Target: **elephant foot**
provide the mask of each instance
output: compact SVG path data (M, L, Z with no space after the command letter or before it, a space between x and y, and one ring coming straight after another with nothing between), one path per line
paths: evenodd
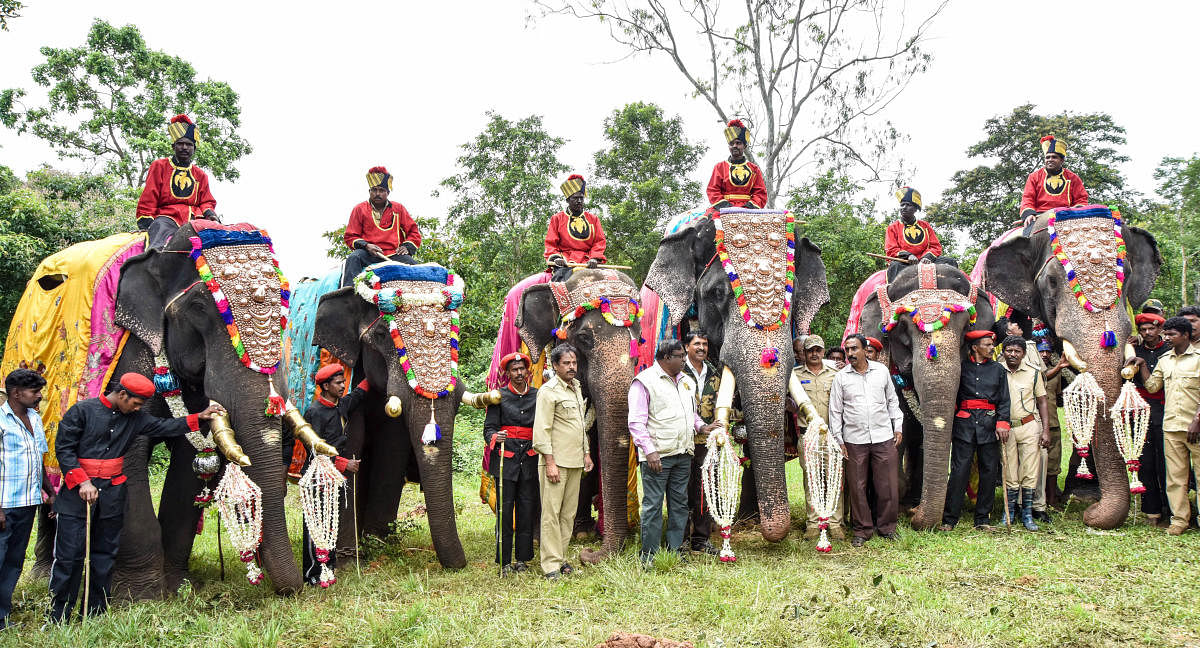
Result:
M47 579L50 577L52 561L36 561L30 570L31 575L37 579Z
M940 510L935 513L922 504L913 509L910 521L911 527L917 530L929 530L935 528L941 521L941 512Z
M605 549L594 550L590 548L583 548L580 554L580 559L583 564L594 565L598 564L609 557L610 553Z

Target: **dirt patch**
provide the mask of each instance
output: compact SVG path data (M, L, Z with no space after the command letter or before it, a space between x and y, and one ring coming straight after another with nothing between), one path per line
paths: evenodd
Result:
M599 644L594 648L694 648L694 644L688 641L680 642L658 639L647 635L631 633L614 632L605 642Z

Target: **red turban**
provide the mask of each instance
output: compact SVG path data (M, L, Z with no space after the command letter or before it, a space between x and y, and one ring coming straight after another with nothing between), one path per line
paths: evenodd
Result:
M868 337L867 341L870 346L875 348L878 352L883 350L883 346L881 341L873 337Z
M140 374L130 372L122 375L120 382L120 386L126 391L135 396L148 399L154 396L156 391L154 384L151 380Z
M502 357L499 363L500 372L507 372L509 364L514 360L520 359L525 362L527 368L531 366L531 360L526 354L515 352Z
M965 335L966 339L970 341L978 340L986 337L994 340L995 334L989 330L976 330L972 331L968 331Z
M336 376L344 372L344 368L341 364L333 363L320 368L316 373L314 379L315 384L320 385L330 380Z
M1152 313L1140 313L1135 316L1135 323L1139 325L1150 322L1161 326L1161 325L1165 323L1165 319L1160 315Z

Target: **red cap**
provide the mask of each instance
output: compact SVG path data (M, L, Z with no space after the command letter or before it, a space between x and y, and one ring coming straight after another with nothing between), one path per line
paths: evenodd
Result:
M154 396L156 390L153 382L144 376L133 372L129 372L122 375L120 382L121 387L131 394L143 398L150 398Z
M344 367L338 363L333 363L320 368L316 373L314 377L315 384L320 385L345 371Z
M384 166L377 166L371 167L368 171L368 173L387 174L389 173Z
M1149 322L1155 323L1161 325L1165 323L1165 318L1157 314L1151 313L1140 313L1135 316L1135 323L1138 325Z
M995 334L989 330L974 330L972 331L968 331L965 335L966 339L970 341L981 339L986 337L995 340Z
M170 123L181 123L194 124L190 118L185 114L179 114L170 119Z
M734 119L729 121L727 125L728 127L739 128L745 128L745 127L742 121L738 119Z
M881 341L873 337L867 337L867 341L869 345L873 347L878 351L883 351L883 345Z
M532 364L529 356L518 352L514 352L502 357L499 363L500 372L506 372L510 363L514 360L519 359L524 361L527 368Z

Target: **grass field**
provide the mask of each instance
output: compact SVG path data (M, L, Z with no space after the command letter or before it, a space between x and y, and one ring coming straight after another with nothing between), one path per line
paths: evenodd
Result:
M965 524L950 534L913 532L902 524L898 542L873 540L860 550L836 541L832 555L821 555L795 531L783 542L769 545L748 532L736 537L737 564L727 565L698 558L680 566L664 554L650 572L637 568L633 548L600 566L581 569L574 577L550 584L532 572L501 580L489 559L493 545L493 516L477 497L478 478L460 474L456 486L460 532L470 563L463 571L443 571L434 557L423 516L410 517L388 544L375 547L359 578L352 563L338 569L339 582L327 591L311 589L296 597L277 598L265 586L251 587L226 547L226 581L218 579L214 523L198 541L192 564L193 584L173 600L126 605L99 620L44 632L38 630L48 599L45 583L25 575L16 592L13 620L23 626L0 634L0 646L267 646L594 646L614 631L638 632L708 647L843 646L941 647L964 646L1200 646L1200 533L1192 531L1177 539L1133 521L1113 532L1092 531L1080 523L1081 504L1074 502L1041 533L979 534ZM803 518L796 465L789 466L794 520ZM297 548L300 535L297 495L289 491L290 527ZM400 512L411 511L423 502L418 490L408 489Z

